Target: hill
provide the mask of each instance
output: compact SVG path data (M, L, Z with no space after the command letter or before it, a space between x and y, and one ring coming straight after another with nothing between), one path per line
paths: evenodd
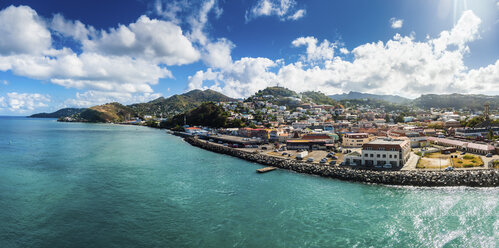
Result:
M372 99L381 100L393 103L400 104L408 103L411 101L410 99L395 95L381 95L365 93L350 91L351 92L347 93L331 95L329 97L333 99L338 101L342 100L363 99Z
M145 103L141 103L129 105L129 107L133 110L140 116L148 115L159 116L161 115L166 116L172 116L176 114L181 113L199 106L204 102L222 102L235 101L235 99L231 98L213 90L208 89L203 91L201 90L193 90L183 94L177 95L172 96L167 98L161 97L152 101Z
M136 116L135 111L130 108L119 103L113 102L115 103L109 103L92 107L85 110L72 116L71 116L75 121L88 122L122 122Z
M34 118L56 118L67 117L71 116L75 114L81 113L83 111L87 109L85 108L64 108L62 109L61 109L51 113L40 113L34 114L27 117Z
M302 100L306 102L312 102L319 105L335 105L339 104L334 100L323 93L322 92L308 91L306 92L301 93L302 97Z
M227 114L222 107L218 106L212 102L206 102L195 108L182 114L176 115L165 122L161 123L162 127L172 128L182 126L185 124L192 126L222 127L227 126Z
M443 95L431 94L425 94L414 100L413 104L419 107L424 109L435 108L443 108L464 109L471 110L475 111L483 109L484 104L489 103L491 109L495 109L499 108L499 96L476 95L472 94L447 94Z

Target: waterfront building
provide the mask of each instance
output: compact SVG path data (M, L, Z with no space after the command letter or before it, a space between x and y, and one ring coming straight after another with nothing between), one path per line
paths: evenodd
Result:
M486 144L482 144L451 139L445 138L428 137L428 141L434 144L451 147L455 147L457 149L468 152L486 155L486 154L491 153L495 153L495 147L491 145Z
M406 163L410 156L410 144L409 140L405 139L393 139L388 138L384 139L377 139L370 142L366 143L362 146L362 164L365 166L382 166L386 164L391 164L395 168L401 168Z

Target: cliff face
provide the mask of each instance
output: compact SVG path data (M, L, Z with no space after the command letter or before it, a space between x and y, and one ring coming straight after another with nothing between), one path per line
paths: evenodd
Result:
M260 164L273 166L278 168L291 170L296 172L316 175L349 181L380 184L393 185L424 186L460 186L483 187L495 187L499 186L499 173L495 170L456 171L449 172L437 171L377 171L353 169L342 167L313 164L305 163L288 159L275 157L243 151L210 143L196 138L189 137L185 139L191 145L215 152L229 155Z

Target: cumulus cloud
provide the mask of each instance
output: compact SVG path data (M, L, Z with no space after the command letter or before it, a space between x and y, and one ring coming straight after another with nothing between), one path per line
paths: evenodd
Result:
M413 36L402 36L398 34L386 42L381 41L360 45L352 50L353 60L347 61L334 55L335 44L325 41L320 44L315 37L301 37L292 42L292 46L306 46L307 50L302 60L289 64L280 64L276 61L262 59L244 58L235 62L228 69L200 71L193 76L189 78L189 89L208 87L219 90L233 97L246 97L260 89L277 84L297 91L314 90L320 90L329 94L345 92L352 90L372 93L399 94L410 97L415 97L422 93L443 92L461 92L464 88L471 92L488 92L499 89L499 63L474 70L470 70L464 65L463 57L470 52L467 44L479 38L479 31L480 19L471 11L465 11L457 24L449 31L442 31L438 37L422 41L416 41ZM250 68L253 73L248 73L239 67ZM339 49L343 54L349 50Z
M398 29L402 28L403 24L403 19L397 19L393 17L393 18L390 19L391 27L394 29Z
M300 37L294 40L291 44L296 47L306 46L306 60L311 61L324 60L333 59L334 55L334 49L336 48L336 44L332 43L325 39L322 43L318 44L318 40L314 37L308 36L310 37Z
M50 29L63 36L70 37L74 39L79 41L83 41L87 40L90 35L95 36L95 29L91 26L87 26L78 20L74 21L65 19L65 17L60 14L55 14L52 19L50 23Z
M105 30L98 30L79 21L68 20L58 13L50 19L39 17L35 10L27 6L11 6L0 11L0 32L3 36L0 40L0 71L12 71L13 74L46 81L69 88L87 91L77 99L81 103L89 103L91 97L95 97L97 102L103 99L119 99L123 102L130 102L126 99L145 99L149 96L158 96L150 86L158 83L160 79L174 77L165 65L180 65L192 63L201 59L201 52L196 49L191 41L183 32L180 26L172 22L154 19L144 16L139 17L136 22ZM206 55L206 59L210 64L231 63L230 50L233 46L230 41L219 39L203 51ZM72 38L81 45L81 52L76 53L70 48L55 49L52 45L52 35L58 35L64 38Z
M306 10L301 8L292 14L293 9L296 5L296 0L259 0L255 5L246 12L245 16L246 22L258 17L265 16L277 16L281 21L288 20L297 20L305 16Z
M200 58L200 54L193 46L187 37L183 35L182 29L176 24L169 22L155 19L151 19L146 16L142 16L134 23L132 23L127 26L121 24L118 28L107 31L101 31L98 38L90 40L83 41L83 50L89 52L97 52L103 54L122 56L128 56L136 58L141 58L153 61L155 63L162 63L168 65L177 65L188 64L196 61Z
M160 93L145 93L135 94L124 92L109 92L95 91L91 90L81 93L76 93L75 98L67 99L64 102L64 107L88 107L113 102L118 102L124 104L129 104L141 102L145 102L150 101L162 96Z
M0 41L0 56L4 55L27 54L40 54L51 47L51 36L49 31L47 30L45 22L40 18L34 10L26 6L20 6L18 7L10 6L0 11L0 32L1 36Z
M255 92L260 89L264 88L273 82L277 83L277 78L275 74L270 71L271 67L276 67L277 63L267 58L253 58L245 57L217 71L210 69L206 71L199 71L194 75L188 78L189 82L188 87L189 90L196 89L206 89L208 88L219 91L234 97L239 98L245 97ZM208 81L214 84L208 87L204 84Z
M5 96L0 98L0 107L8 109L9 111L22 113L27 111L31 111L37 108L43 107L47 107L49 102L51 101L49 95L44 95L36 93L24 93L10 92Z

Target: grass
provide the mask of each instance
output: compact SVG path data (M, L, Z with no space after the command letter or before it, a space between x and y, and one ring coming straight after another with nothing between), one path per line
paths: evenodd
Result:
M461 157L456 158L452 158L452 162L454 167L459 168L466 168L479 167L484 165L484 163L480 157L474 155L468 154Z

